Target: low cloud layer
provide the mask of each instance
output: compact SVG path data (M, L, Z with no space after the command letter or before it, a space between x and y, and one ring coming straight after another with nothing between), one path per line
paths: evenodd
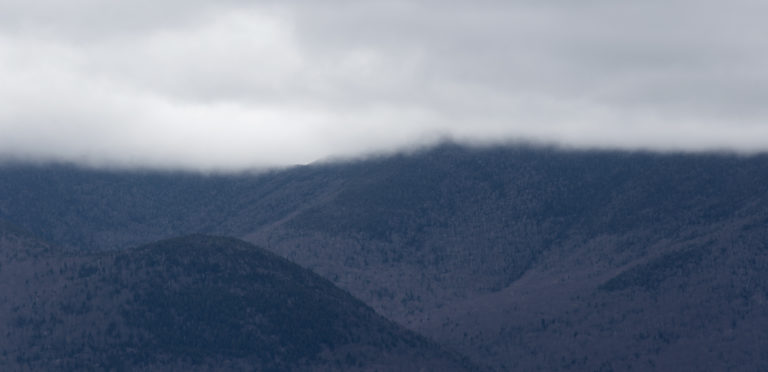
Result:
M320 159L390 151L430 143L445 137L476 143L530 141L588 147L698 151L709 150L756 152L768 150L768 24L763 21L768 8L766 1L656 0L626 2L602 1L375 1L182 1L11 0L0 2L0 158L65 161L100 166L237 169L311 162Z

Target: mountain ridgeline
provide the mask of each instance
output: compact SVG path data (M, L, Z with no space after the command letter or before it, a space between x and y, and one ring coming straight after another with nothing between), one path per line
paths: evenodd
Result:
M524 147L468 148L446 144L419 152L347 163L317 164L258 174L218 175L87 170L66 166L8 165L0 169L0 217L68 251L100 255L179 235L198 233L232 236L255 243L332 281L388 318L470 358L475 364L498 370L768 370L768 337L758 330L768 329L768 172L768 156L745 157L721 154L662 154L601 151L572 151Z

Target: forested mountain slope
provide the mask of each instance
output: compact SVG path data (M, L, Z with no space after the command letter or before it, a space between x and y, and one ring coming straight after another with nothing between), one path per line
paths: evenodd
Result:
M207 176L150 172L117 172L84 170L63 166L8 166L0 170L0 216L62 245L91 249L120 248L173 235L200 232L236 236L254 242L336 282L385 316L501 369L548 370L608 370L673 368L682 370L761 369L768 363L768 338L754 329L766 329L766 239L768 221L768 157L715 154L664 154L561 150L520 147L469 149L452 144L414 153L347 163L318 164L257 175Z
M11 230L0 230L0 250L3 254L0 270L0 330L4 336L0 342L0 369L9 370L239 370L469 370L474 368L424 339L379 316L371 309L324 279L277 256L236 239L197 235L167 240L118 252L63 254L52 247Z

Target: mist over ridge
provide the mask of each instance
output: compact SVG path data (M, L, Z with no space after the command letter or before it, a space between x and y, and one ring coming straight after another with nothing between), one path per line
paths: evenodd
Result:
M396 158L417 156L421 154L452 149L469 152L506 151L528 151L561 154L623 155L627 156L640 155L666 157L701 157L746 158L761 157L768 154L768 150L748 150L719 147L690 149L655 147L624 147L617 145L585 146L558 143L516 140L477 141L463 140L442 136L419 144L413 144L379 150L368 150L357 153L333 154L303 162L285 163L238 162L234 163L193 162L166 159L158 162L146 162L136 159L129 161L122 160L80 158L76 159L10 156L0 157L0 168L36 167L45 168L51 167L81 169L96 172L114 172L132 174L164 174L218 176L256 176L277 173L297 168L353 165Z
M768 60L768 0L659 0L610 1L516 0L324 0L152 0L118 1L2 0L0 4L0 336L0 370L74 370L457 371L768 371Z
M751 0L729 2L680 0L615 3L597 0L577 5L556 1L489 1L470 5L458 2L364 0L352 3L336 1L330 6L308 2L176 1L109 3L87 0L65 5L51 0L9 1L0 6L0 158L71 162L93 166L237 170L308 163L322 159L388 152L433 143L446 136L462 142L501 143L521 141L587 148L754 152L768 151L766 47L765 3Z

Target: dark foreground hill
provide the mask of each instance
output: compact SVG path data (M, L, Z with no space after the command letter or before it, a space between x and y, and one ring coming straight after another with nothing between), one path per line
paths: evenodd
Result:
M377 315L373 310L324 279L281 258L239 240L199 235L166 240L139 248L109 253L62 255L53 248L13 229L0 229L0 310L0 370L236 370L280 371L293 370L466 370L470 368L424 339Z
M711 370L768 371L768 292L768 156L745 157L715 154L661 154L513 148L470 149L448 145L426 151L351 163L315 165L259 175L205 176L178 174L90 171L67 167L6 167L0 171L0 215L52 240L71 247L120 248L173 235L202 232L241 237L315 271L367 303L384 316L501 370Z

